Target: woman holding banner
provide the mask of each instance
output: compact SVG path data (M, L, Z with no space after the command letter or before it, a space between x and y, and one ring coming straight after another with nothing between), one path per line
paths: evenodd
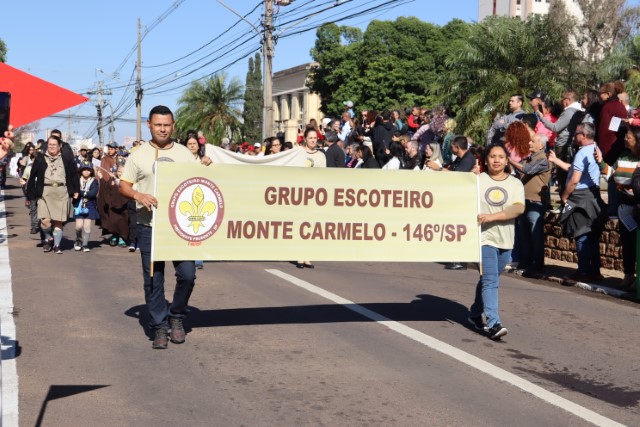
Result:
M308 126L304 133L304 144L303 146L306 153L308 167L326 167L326 156L323 150L317 150L318 139L318 135L315 129ZM296 268L314 268L314 266L309 260L300 260L296 262Z
M469 320L476 329L485 331L492 340L497 340L507 334L507 330L501 323L498 311L499 276L509 261L514 244L515 226L515 219L524 212L525 208L524 188L522 182L510 174L508 167L509 154L503 145L491 145L487 151L485 158L486 172L479 175L480 189L480 208L478 218L478 223L482 229L481 237L482 255L479 280L476 287L475 300L471 307Z

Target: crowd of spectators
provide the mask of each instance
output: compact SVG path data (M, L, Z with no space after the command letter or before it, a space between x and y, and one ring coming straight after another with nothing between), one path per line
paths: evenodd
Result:
M266 156L297 148L305 149L315 166L376 169L465 172L481 173L485 171L484 150L497 143L506 147L510 172L523 183L525 191L525 212L516 221L515 245L510 261L511 267L533 277L544 273L544 221L548 212L557 214L566 236L576 240L579 263L572 280L597 282L602 279L599 263L599 237L605 221L609 218L620 217L619 230L621 237L625 275L620 286L631 291L635 286L635 213L637 201L634 191L634 179L640 156L640 110L629 106L629 99L621 82L612 82L581 93L567 89L559 100L553 100L541 90L535 90L530 95L514 94L509 98L508 111L496 115L483 141L476 143L469 137L456 132L456 122L442 105L431 108L415 106L402 110L358 110L352 101L345 101L341 117L323 119L320 123L313 119L300 129L296 141L286 141L282 133L259 142L235 142L223 137L219 147L244 155ZM54 205L50 193L55 192L69 196L68 215L76 220L75 249L89 251L88 236L95 220L112 246L128 247L130 251L136 251L135 206L117 193L118 182L129 151L115 144L107 144L105 152L82 145L75 154L57 131L57 138L26 145L17 166L25 192L31 220L31 234L41 233L43 250L60 253L61 220L65 208L58 205L59 213L43 212L42 206ZM200 131L190 131L180 141L198 158L204 157L206 140ZM58 162L64 160L64 167L73 171L64 176L36 178L43 163ZM467 268L462 263L448 263L445 268L455 270ZM130 151L136 150L145 141L135 141ZM607 204L601 196L601 187L606 195ZM61 154L56 154L56 143Z

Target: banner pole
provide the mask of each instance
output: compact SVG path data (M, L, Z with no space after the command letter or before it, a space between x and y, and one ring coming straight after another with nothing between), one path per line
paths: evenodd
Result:
M479 237L478 240L479 262L478 264L479 268L479 274L481 275L483 274L482 257L482 226L479 224L477 224ZM477 217L480 213L480 188L479 175L476 175L476 183L477 189L476 193L477 197L477 211L476 220L477 222Z

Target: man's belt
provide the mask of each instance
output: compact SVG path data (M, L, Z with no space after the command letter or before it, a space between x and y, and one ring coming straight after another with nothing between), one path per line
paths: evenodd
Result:
M67 185L64 183L59 183L55 182L53 183L48 183L44 184L45 186L58 187L63 187Z

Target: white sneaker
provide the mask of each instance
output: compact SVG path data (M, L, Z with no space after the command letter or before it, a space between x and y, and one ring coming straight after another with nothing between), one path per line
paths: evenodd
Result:
M87 246L83 246L82 249L84 253L89 252L91 251L89 247Z
M80 240L76 240L74 244L74 250L76 251L80 251L82 248L82 242Z

